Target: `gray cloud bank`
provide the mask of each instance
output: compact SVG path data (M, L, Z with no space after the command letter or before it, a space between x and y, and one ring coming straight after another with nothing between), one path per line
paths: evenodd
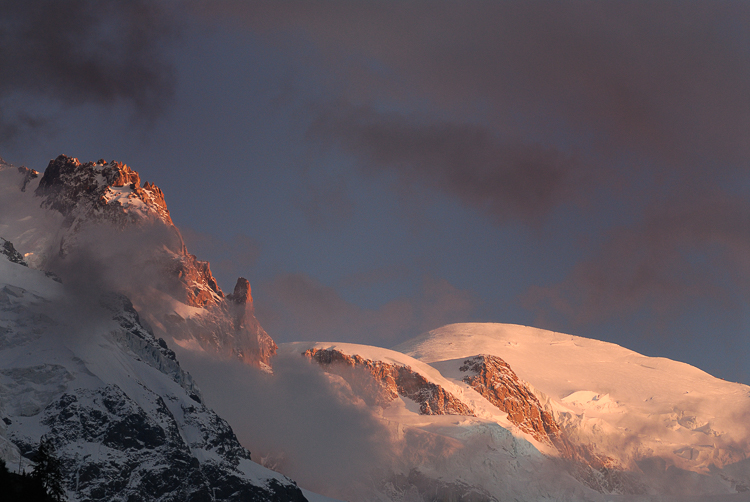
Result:
M395 173L402 187L429 186L456 198L500 223L519 221L539 229L562 207L608 219L607 231L596 231L585 257L561 284L534 287L526 296L528 306L544 315L555 313L568 318L566 329L648 309L660 316L673 315L702 298L724 305L747 302L747 259L750 255L747 194L750 162L750 32L750 4L735 2L422 2L257 2L250 4L228 1L213 4L202 12L232 16L232 22L277 40L281 33L314 43L319 55L319 64L330 72L329 91L335 98L314 104L310 140L347 152L366 173ZM570 234L584 235L590 231L571 219Z
M668 318L707 298L722 311L735 315L748 301L750 145L746 138L750 125L750 4L738 2L459 2L221 2L190 2L194 15L219 17L277 42L282 54L294 52L300 43L313 43L317 66L328 72L323 100L310 104L309 141L346 152L367 175L394 175L404 193L425 186L453 197L499 224L520 222L541 231L562 208L585 217L563 222L572 236L596 232L579 263L560 284L540 284L525 295L526 306L543 320L564 317L568 325L546 325L563 330L604 322L645 309ZM174 90L175 79L165 48L176 30L175 4L115 1L99 2L80 0L21 2L0 1L0 58L5 74L0 86L0 142L49 123L49 116L23 104L40 98L65 105L125 103L146 117L160 112ZM431 323L415 321L421 300L393 302L379 311L353 306L302 274L284 274L269 286L277 304L268 311L268 323L299 333L313 324L312 332L342 334L354 325L388 339L397 321L416 330ZM323 227L327 212L345 216L353 212L345 187L316 187L312 197L300 204L313 224ZM606 231L584 229L582 221L599 214L609 221ZM326 298L337 319L318 320L323 314L310 306ZM258 254L252 242L237 242L248 250L241 258L250 267ZM283 317L293 310L316 312L306 319ZM226 251L227 263L214 265L230 272L237 257ZM468 307L436 320L458 320ZM390 320L374 322L379 314Z

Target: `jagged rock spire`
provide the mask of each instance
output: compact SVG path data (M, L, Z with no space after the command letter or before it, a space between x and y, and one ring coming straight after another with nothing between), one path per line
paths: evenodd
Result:
M251 287L249 281L243 277L238 277L233 293L227 296L228 299L239 305L248 305L252 306L253 302L251 291Z

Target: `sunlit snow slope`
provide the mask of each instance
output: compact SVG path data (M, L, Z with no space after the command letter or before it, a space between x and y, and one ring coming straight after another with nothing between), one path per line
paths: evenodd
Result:
M522 326L498 324L454 324L426 333L391 350L358 344L319 342L283 343L279 352L300 355L318 364L330 377L332 383L360 399L396 433L382 440L392 451L391 464L380 469L391 474L380 487L379 496L404 501L413 493L425 500L436 493L492 500L567 500L688 501L750 500L750 387L716 378L692 366L667 359L647 357L614 344Z
M390 464L374 466L374 477L381 476L377 496L386 500L408 500L418 495L419 500L443 500L518 500L592 501L607 500L602 493L631 494L643 492L640 483L617 471L600 471L600 465L591 466L577 461L566 462L553 444L524 430L509 415L492 404L462 379L444 375L434 367L397 351L359 344L315 342L296 342L279 345L279 353L303 355L318 363L331 377L333 385L341 385L371 408L392 433L381 440L390 452Z
M750 454L750 387L716 378L692 366L663 358L647 357L614 344L518 325L472 323L450 325L424 334L393 348L442 371L444 375L460 360L479 354L491 354L500 357L510 365L520 378L527 382L554 413L560 424L580 441L594 444L601 451L618 459L626 466L637 469L637 462L657 457L681 469L707 473L712 469L742 461Z

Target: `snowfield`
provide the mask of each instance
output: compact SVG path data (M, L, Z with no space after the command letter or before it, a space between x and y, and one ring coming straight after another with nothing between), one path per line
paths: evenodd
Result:
M390 470L405 477L416 466L426 485L450 482L455 494L458 486L479 488L482 496L505 500L640 500L734 500L750 500L750 386L720 380L690 365L662 358L648 357L610 343L523 326L490 323L453 324L426 333L390 349L348 343L304 342L280 344L279 354L300 355L310 350L327 351L408 368L461 399L473 409L474 415L423 415L418 403L402 395L383 407L373 407L373 411L393 433L382 441L392 449ZM554 447L534 439L467 383L466 362L478 355L498 357L505 361L554 419L570 443L599 458L612 467L587 469L583 463L566 458ZM333 384L356 394L356 376L324 366ZM386 499L406 500L405 492L382 490L378 495ZM410 486L420 485L413 478Z
M690 365L663 358L648 357L610 343L518 325L472 323L445 326L398 345L393 349L439 368L443 361L464 358L481 353L489 353L502 358L532 387L564 426L582 439L596 444L602 451L619 459L629 468L637 468L637 462L650 457L658 457L667 460L680 469L703 473L744 460L750 452L750 387L716 378Z

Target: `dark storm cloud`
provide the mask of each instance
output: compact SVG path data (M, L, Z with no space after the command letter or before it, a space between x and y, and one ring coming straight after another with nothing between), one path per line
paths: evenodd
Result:
M50 120L45 110L36 110L29 104L39 97L67 105L96 104L110 105L120 102L131 104L141 117L152 118L162 111L173 91L174 78L170 65L166 63L163 52L165 42L176 33L173 21L164 8L166 4L141 1L47 0L28 2L0 0L0 66L4 70L0 84L0 140L6 141L21 132L36 129Z
M401 182L407 184L422 182L456 196L466 204L478 207L500 221L519 219L532 222L549 213L552 207L580 193L585 181L582 167L569 155L537 145L504 143L487 127L471 124L458 124L450 122L417 121L399 115L376 113L370 108L353 110L344 114L322 114L309 130L309 138L325 142L334 141L347 150L357 155L359 164L372 171L384 168L395 170L401 177Z
M309 137L345 149L367 171L396 172L403 185L421 184L435 187L501 222L516 220L531 224L544 220L565 204L611 222L626 220L627 225L589 235L598 255L580 263L563 285L539 289L528 296L581 322L633 311L646 304L658 312L675 312L700 297L724 302L746 288L747 205L735 199L738 190L747 195L750 156L750 46L750 4L743 2L426 2L331 2L216 2L205 12L231 14L233 21L277 41L286 34L314 44L321 64L330 74L328 85L333 98L310 109L316 116ZM574 221L564 221L571 233L589 233Z
M675 162L689 159L691 154L711 149L725 159L745 159L749 148L744 133L750 123L750 67L748 33L743 28L750 20L750 5L736 2L663 2L657 3L551 2L356 2L256 2L251 5L238 2L213 3L211 10L224 9L262 33L282 30L311 37L323 54L321 61L342 79L338 93L356 103L381 98L408 100L431 99L436 104L464 115L470 108L488 110L489 118L503 136L513 133L532 134L549 139L563 129L592 136L588 139L605 152L615 148L637 149Z

